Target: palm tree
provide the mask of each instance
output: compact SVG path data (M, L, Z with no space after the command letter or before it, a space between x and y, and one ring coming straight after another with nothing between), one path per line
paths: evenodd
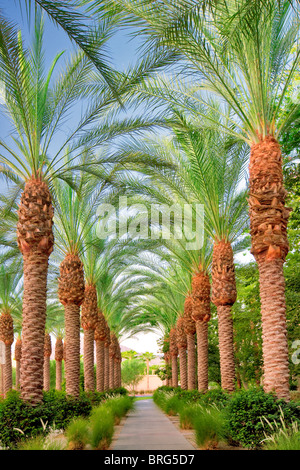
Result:
M141 93L159 99L163 98L176 106L181 105L190 113L203 117L198 103L210 108L209 97L213 95L229 105L233 112L230 117L231 125L222 124L225 132L246 142L250 148L249 177L249 203L251 234L251 251L257 262L260 278L260 288L264 368L264 388L266 392L274 390L279 398L289 399L289 374L283 266L289 247L287 237L287 225L289 210L285 205L286 192L283 185L281 149L279 143L280 134L288 128L299 108L299 103L294 103L287 113L283 111L283 101L299 66L300 53L298 37L299 33L299 11L297 6L291 1L276 2L267 0L252 2L223 0L216 2L203 14L199 4L186 1L176 3L164 0L152 10L147 2L112 2L127 11L128 15L123 12L123 21L127 23L129 15L132 27L137 22L139 26L139 34L145 34L149 51L153 54L162 53L167 49L173 51L179 66L181 58L184 65L183 73L193 78L193 83L199 83L197 95L192 98L178 94L176 77L169 77L164 80L164 93L159 92L150 82ZM224 109L220 106L221 116Z
M79 54L71 60L60 77L58 83L52 83L53 72L61 54L57 54L46 76L44 70L44 59L42 47L43 37L43 19L36 15L34 37L31 52L25 52L20 33L16 33L12 26L3 20L1 24L0 69L1 79L5 86L2 96L3 100L2 110L9 115L12 125L12 145L1 139L1 171L14 186L14 200L21 194L18 213L17 236L19 249L23 256L24 285L22 342L21 385L22 398L35 404L42 400L43 376L40 372L43 368L43 357L46 314L46 299L48 260L53 248L54 239L52 230L53 220L53 211L51 190L49 186L54 177L67 177L61 174L62 168L60 160L60 153L66 144L62 145L53 158L49 160L50 145L53 141L62 121L72 105L81 95L83 78L89 69L86 61ZM82 128L82 123L77 125L77 129ZM71 137L67 137L68 144Z
M154 353L148 352L146 352L141 355L142 359L146 361L146 365L147 379L147 390L150 390L149 379L149 373L150 361L154 359L156 357Z

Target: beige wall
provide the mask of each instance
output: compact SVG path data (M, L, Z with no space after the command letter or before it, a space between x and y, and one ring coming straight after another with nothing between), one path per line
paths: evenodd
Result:
M141 377L141 381L135 386L135 391L139 392L140 391L142 390L147 391L152 391L156 390L159 386L165 385L165 381L163 381L156 375L145 375ZM149 380L149 386L148 388L147 376Z

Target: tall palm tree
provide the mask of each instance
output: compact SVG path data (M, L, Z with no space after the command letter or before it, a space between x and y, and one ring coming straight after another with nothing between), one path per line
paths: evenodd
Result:
M2 95L2 111L9 116L12 126L12 142L1 140L1 172L14 185L13 194L14 202L22 191L18 213L17 236L19 249L23 257L24 284L22 340L21 387L22 398L35 404L42 401L43 377L40 372L43 368L43 351L46 315L46 299L48 260L53 248L54 239L52 230L53 220L53 211L51 190L49 186L54 177L67 177L61 174L60 152L65 148L66 142L55 152L53 158L49 159L50 148L59 129L59 125L82 92L82 81L89 69L88 62L78 55L72 58L57 82L53 82L53 72L61 54L57 54L47 74L44 69L43 38L43 19L38 14L35 19L34 37L31 50L26 52L23 44L21 34L16 32L4 19L1 24L0 69L0 78L5 85ZM82 129L82 122L74 125ZM65 140L70 143L70 136Z
M177 94L175 77L164 78L164 98L177 106L181 104L190 113L202 116L198 103L210 107L209 97L213 95L229 105L233 111L230 126L223 123L225 132L245 141L250 147L249 178L249 207L251 230L251 251L257 262L260 278L260 289L262 324L264 371L264 390L269 391L274 390L279 398L289 399L289 374L283 266L289 247L287 237L287 225L289 210L285 205L286 192L283 185L281 149L279 143L280 134L288 128L300 106L296 101L287 112L283 112L283 101L297 71L300 59L299 36L299 9L295 3L289 1L277 2L266 0L252 2L223 0L216 2L203 14L198 2L185 1L176 3L164 0L153 9L148 1L111 2L121 8L123 19L128 25L128 16L132 26L139 25L139 35L145 34L148 50L153 54L169 49L177 56L177 66L182 61L184 67L180 71L193 78L193 83L199 83L196 99ZM161 100L161 94L150 83L145 93ZM220 106L221 116L224 109Z

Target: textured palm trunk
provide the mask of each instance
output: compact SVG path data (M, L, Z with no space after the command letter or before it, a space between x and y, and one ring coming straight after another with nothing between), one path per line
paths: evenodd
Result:
M184 325L185 331L187 338L187 359L188 381L188 389L191 390L196 388L196 360L195 339L195 335L196 329L195 322L192 317L192 299L191 295L186 297L184 308Z
M66 347L65 366L66 394L74 397L79 397L80 391L80 306L71 303L65 305L65 341Z
M44 340L46 316L46 299L48 260L48 255L37 257L33 255L24 256L24 283L23 306L22 337L22 355L20 376L21 396L24 400L34 404L41 403L43 395Z
M8 312L3 312L0 317L0 340L4 343L5 347L5 353L4 376L4 396L11 390L13 385L12 374L12 366L11 347L13 343L14 339L14 333L13 320L11 314Z
M114 389L114 357L110 351L109 354L109 389Z
M184 321L183 317L179 317L177 321L176 328L176 336L179 359L180 383L180 385L183 390L187 390L188 385L187 378L187 354L186 356L187 343L186 334L184 328Z
M275 391L277 397L287 400L290 400L289 383L289 366L286 317L285 292L285 284L283 272L283 260L278 259L268 262L258 262L259 268L260 290L262 325L263 359L263 378L264 390L267 392Z
M195 273L192 280L192 317L196 324L197 344L197 366L198 386L198 390L205 392L208 390L208 322L211 316L210 305L210 291L211 289L209 275L204 271L200 270L200 272Z
M82 325L84 332L84 386L86 391L95 391L94 356L94 343L95 331L98 319L97 292L95 285L91 285L87 284L85 287L85 296L81 311L82 315Z
M115 357L114 360L114 387L115 389L118 388L118 380L119 374L118 370L119 366L119 361L117 357Z
M99 340L97 341L96 342L96 388L97 392L103 392L105 388L104 383L104 374L105 352L105 345L103 340Z
M188 358L187 362L188 372L188 390L191 390L196 389L196 358L195 339L195 335L193 334L187 334L187 354Z
M53 222L53 210L50 193L47 184L39 179L32 179L26 182L21 198L18 213L17 235L18 245L23 257L24 281L22 335L22 354L20 378L21 397L34 405L42 402L43 396L43 375L44 351L44 341L46 314L48 260L53 248L54 239L52 230Z
M64 349L63 342L61 337L57 337L55 347L55 351L56 371L56 390L61 390L62 388L62 362L64 355Z
M12 373L12 365L11 348L11 344L5 344L5 354L4 381L4 395L6 396L9 391L12 390L13 386Z
M251 244L251 251L257 262L259 271L262 324L264 373L263 379L265 391L275 391L278 398L290 400L289 385L289 371L285 297L285 284L283 270L283 265L289 249L287 234L287 226L290 209L285 207L286 191L283 184L282 159L280 145L274 137L268 135L258 143L252 145L250 154L249 177L250 188L249 203Z
M80 307L84 299L84 290L85 292L83 265L81 261L77 255L67 254L60 266L59 288L58 293L60 302L64 305L65 315L65 368L66 390L67 395L79 397L80 391Z
M15 353L16 371L16 389L19 390L20 386L20 365L22 353L22 346L21 339L19 338L17 338L15 346Z
M109 390L110 376L110 369L109 350L109 344L106 343L105 345L104 354L105 365L104 372L104 389L105 391Z
M51 342L51 338L49 334L45 334L44 351L44 390L49 392L50 388L50 358L52 351Z
M170 377L170 375L172 372L171 359L170 352L167 352L166 357L166 363L168 367L168 371L169 371L167 378L167 386L172 386L172 374Z
M170 341L170 350L169 350L171 358L172 376L172 387L178 387L178 363L177 359L178 355L177 340L177 335L176 328L172 328L170 332L170 337L169 335Z
M104 385L105 391L109 390L110 386L110 373L111 375L110 366L110 352L111 336L109 327L107 323L106 324L106 328L105 347L105 368Z
M94 391L95 389L94 358L94 329L84 329L83 354L84 376L84 389L87 391Z
M231 308L235 301L237 296L236 289L235 273L232 248L230 243L223 240L215 242L213 247L212 274L212 302L217 306L218 322L219 348L220 356L221 380L221 385L224 390L232 393L235 389L235 369L234 350L233 327L233 322Z
M98 308L97 314L97 318L95 332L94 337L96 344L96 389L98 392L102 392L106 389L105 386L105 343L107 332L107 327L105 318L102 312Z
M178 366L177 355L173 355L171 356L172 374L172 387L178 387Z
M205 392L208 390L208 323L205 321L196 321L197 347L197 357L198 365L197 369L198 377L198 390Z

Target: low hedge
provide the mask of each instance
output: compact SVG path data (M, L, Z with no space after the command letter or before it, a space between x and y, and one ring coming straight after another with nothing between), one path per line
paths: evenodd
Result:
M155 402L168 414L171 406L175 413L180 415L180 418L183 423L186 421L186 426L190 426L195 427L191 419L183 410L198 404L204 409L208 409L212 406L216 406L224 418L224 424L229 442L247 448L257 449L261 447L266 435L271 435L276 427L280 428L284 424L287 428L292 427L292 423L296 423L300 427L300 403L295 401L287 402L277 399L274 393L266 393L261 387L257 387L246 390L240 390L230 394L227 393L221 389L213 389L205 393L194 390L185 391L178 388L166 387L164 386L157 389L154 393L153 397Z
M13 390L7 394L7 398L0 400L0 447L13 448L17 445L19 441L25 438L32 437L48 432L50 426L59 429L65 429L73 418L80 417L89 417L93 407L97 406L108 398L119 395L126 395L127 391L123 387L103 393L96 392L92 393L82 392L78 398L67 396L65 392L61 391L52 390L43 394L43 400L41 404L36 406L31 405L20 398L20 392Z

